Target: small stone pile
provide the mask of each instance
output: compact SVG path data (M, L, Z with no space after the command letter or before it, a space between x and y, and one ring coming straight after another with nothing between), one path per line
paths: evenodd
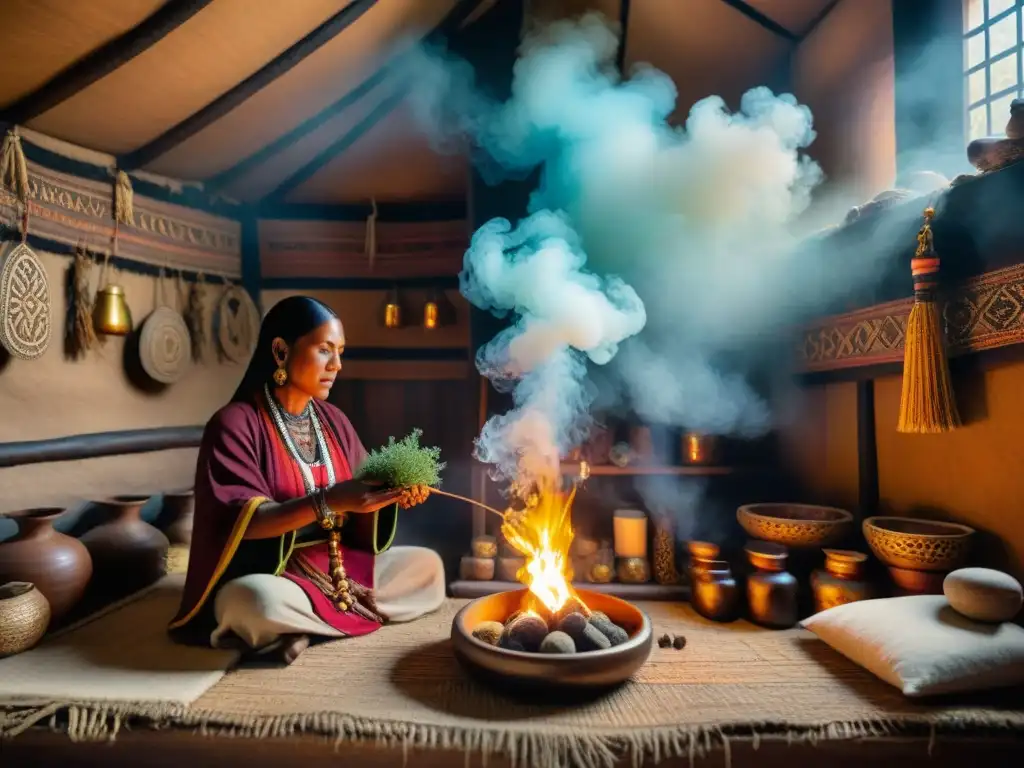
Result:
M536 613L525 611L516 611L503 624L495 621L483 622L472 631L474 638L503 649L535 653L570 654L601 650L625 643L629 638L628 632L610 620L606 614L599 612L592 612L589 618L578 612L572 612L555 618L549 623Z

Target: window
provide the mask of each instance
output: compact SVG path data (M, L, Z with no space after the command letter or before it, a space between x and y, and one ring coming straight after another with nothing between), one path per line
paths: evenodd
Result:
M1010 103L1015 99L1024 96L1024 15L1024 0L965 0L964 35L965 86L967 109L967 130L970 140L986 136L1002 136L1009 117Z

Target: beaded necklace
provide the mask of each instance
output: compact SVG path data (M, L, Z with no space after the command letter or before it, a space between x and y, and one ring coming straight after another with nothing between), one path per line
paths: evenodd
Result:
M287 415L294 420L305 418L308 412L308 421L312 427L321 461L315 464L306 460L299 451L288 428L284 410L279 406L269 387L265 385L265 396L270 414L276 429L291 457L298 465L302 474L306 495L312 495L318 490L313 475L312 468L322 462L327 474L327 487L333 486L336 481L335 471L321 425L311 401L298 417ZM296 563L318 589L322 592L342 611L348 611L354 602L350 593L350 586L342 561L340 546L340 532L335 524L328 532L328 546L330 574L323 574L304 557L297 557Z

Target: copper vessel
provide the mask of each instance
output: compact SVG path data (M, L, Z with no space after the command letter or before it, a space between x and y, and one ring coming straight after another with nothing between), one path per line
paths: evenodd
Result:
M747 594L750 617L753 622L768 628L783 629L793 627L798 622L798 586L796 578L785 569L789 551L784 546L768 542L752 541L745 548L750 564L757 570L747 577Z
M126 301L124 289L119 285L110 284L99 290L96 296L93 311L93 322L96 332L100 334L116 336L125 336L133 330L133 323L131 313Z
M92 556L94 570L92 586L102 595L128 594L152 584L164 575L169 541L164 534L141 518L141 511L149 496L125 495L95 502L108 513L108 520L85 533L80 539Z
M65 513L61 508L38 508L3 514L18 526L18 534L12 539L0 544L0 583L15 581L32 583L47 599L54 621L65 616L82 598L92 575L93 567L89 552L79 540L55 530L52 524Z
M471 636L473 629L487 620L502 623L519 609L527 589L497 593L474 600L462 608L452 621L451 636L452 647L457 659L471 674L504 690L514 689L545 690L549 693L576 693L602 690L625 682L645 663L652 649L653 637L651 622L645 614L630 603L615 597L583 589L577 590L579 596L591 610L604 612L613 622L626 630L630 638L624 643L607 649L564 655L513 651L490 645Z
M862 552L826 549L824 568L813 573L811 577L811 583L814 599L815 612L820 612L835 606L870 598L870 584L864 579L864 567L868 556Z
M691 603L696 612L708 619L720 622L732 621L738 618L739 600L739 589L727 561L708 561L692 571Z

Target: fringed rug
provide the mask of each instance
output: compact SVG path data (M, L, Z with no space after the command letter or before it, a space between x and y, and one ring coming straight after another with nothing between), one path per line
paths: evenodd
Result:
M122 702L61 702L0 713L0 732L12 737L34 725L54 724L78 739L109 738L124 723L175 726L256 739L312 733L339 741L362 740L403 748L441 747L463 751L469 756L502 755L536 768L608 766L623 756L635 759L693 755L728 743L731 738L818 740L897 734L937 738L951 734L1024 736L1024 701L1019 691L972 704L917 705L836 653L804 630L770 632L742 622L721 626L704 621L684 605L654 603L643 606L653 620L656 635L684 635L687 641L683 650L655 647L650 660L629 684L605 698L580 706L531 705L506 699L466 678L451 654L448 639L451 619L463 601L449 601L439 612L411 624L389 626L370 636L315 645L288 668L240 668L231 672L189 706Z
M218 681L238 658L238 652L189 647L172 643L167 633L167 625L178 609L184 577L180 573L166 577L156 585L48 638L30 651L0 660L0 705L18 704L26 701L71 702L83 700L144 701L157 705L186 705L192 703ZM0 736L3 732L3 716L0 712Z

